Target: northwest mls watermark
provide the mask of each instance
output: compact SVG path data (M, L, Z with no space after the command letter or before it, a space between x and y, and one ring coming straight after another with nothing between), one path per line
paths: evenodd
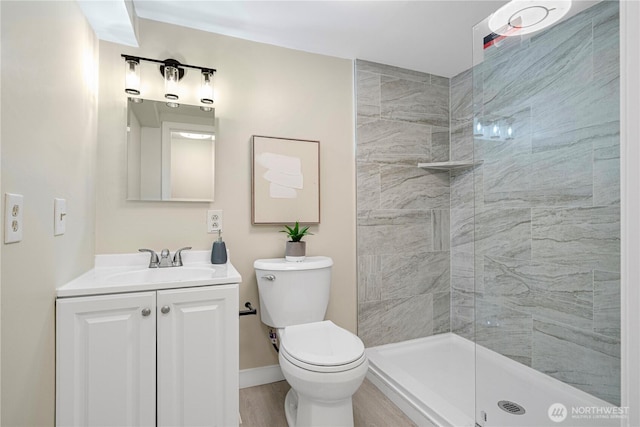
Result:
M553 403L548 410L548 417L554 422L561 423L568 418L572 420L583 419L599 420L616 419L626 419L628 416L628 407L602 406L574 406L569 409L564 405L560 403Z

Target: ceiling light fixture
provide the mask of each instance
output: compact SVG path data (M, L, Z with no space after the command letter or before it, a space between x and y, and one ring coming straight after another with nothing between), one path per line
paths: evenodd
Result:
M513 0L500 8L490 17L488 22L490 30L496 34L508 36L515 35L523 35L535 32L552 25L560 20L567 14L571 7L572 0Z

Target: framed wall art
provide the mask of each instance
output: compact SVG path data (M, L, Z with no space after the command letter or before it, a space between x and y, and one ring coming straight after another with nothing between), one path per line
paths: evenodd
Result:
M289 224L297 221L308 224L316 224L320 222L320 196L319 141L293 139L253 135L252 140L252 224Z

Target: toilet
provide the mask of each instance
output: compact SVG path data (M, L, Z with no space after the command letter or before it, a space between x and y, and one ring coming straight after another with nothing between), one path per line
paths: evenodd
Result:
M329 301L332 259L328 257L306 257L302 262L289 262L284 259L261 259L254 262L259 293L261 319L263 323L276 329L280 341L279 362L284 376L291 388L285 399L285 413L289 427L326 426L353 426L352 396L361 385L368 370L368 361L365 355L363 342L355 335L324 318Z

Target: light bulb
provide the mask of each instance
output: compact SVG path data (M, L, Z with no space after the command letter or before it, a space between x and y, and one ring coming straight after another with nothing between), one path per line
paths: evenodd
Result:
M125 83L125 92L132 95L140 95L140 80L139 59L129 58L125 62L126 66Z
M209 70L203 70L201 76L201 82L200 93L201 97L200 101L205 104L213 104L214 100L213 99L213 72Z
M165 98L174 101L179 99L178 92L179 71L178 68L170 65L165 65L164 69L165 85Z

